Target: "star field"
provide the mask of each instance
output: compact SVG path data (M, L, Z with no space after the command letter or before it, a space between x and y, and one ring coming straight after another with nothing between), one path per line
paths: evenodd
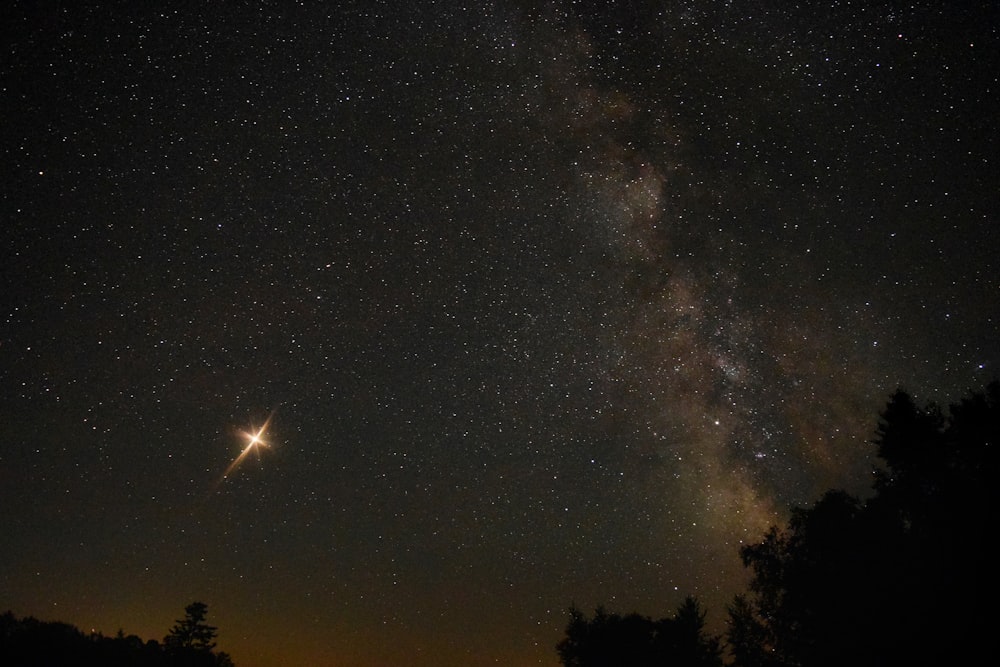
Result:
M876 413L899 384L922 400L950 400L995 378L998 360L998 8L987 3L832 2L793 9L780 2L497 2L480 3L276 2L254 6L15 3L3 30L0 353L0 527L8 546L0 555L0 608L95 629L160 639L191 600L207 602L222 648L241 667L289 665L553 665L570 604L666 616L689 594L703 601L713 630L722 631L725 605L746 583L737 549L833 486L863 494L870 486Z

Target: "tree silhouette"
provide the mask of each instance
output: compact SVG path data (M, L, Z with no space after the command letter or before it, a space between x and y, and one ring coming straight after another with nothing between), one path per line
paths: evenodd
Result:
M234 667L227 653L213 652L215 629L204 624L205 605L201 605L193 610L190 605L184 620L178 622L168 637L181 637L190 626L186 621L193 621L200 631L186 634L190 641L165 646L154 640L144 641L135 635L126 635L122 629L113 637L107 637L100 633L85 634L71 624L55 621L40 621L32 617L18 619L10 610L0 615L0 665L14 667L59 667L73 665L104 665L110 667ZM205 629L211 630L211 637L206 637Z
M570 610L570 619L566 629L566 636L557 644L557 651L564 667L647 667L669 665L680 667L722 667L720 639L704 633L705 615L695 599L688 597L673 617L656 620L634 613L624 616L607 612L600 606L590 620L574 606Z
M665 656L670 658L670 664L698 667L710 667L721 664L721 649L719 637L705 635L705 613L695 598L688 596L678 609L672 622L667 623L660 637L667 638Z
M769 667L775 664L773 653L774 640L769 628L756 616L754 607L744 594L735 595L732 605L727 608L729 623L727 630L727 639L730 652L733 657L733 664L745 667Z
M992 383L985 393L975 394L952 406L948 418L933 404L921 409L902 389L893 394L881 416L874 442L885 467L875 472L874 495L864 503L841 491L828 491L812 508L795 510L784 531L773 526L762 542L741 549L742 562L752 570L749 596L738 596L730 607L727 637L736 667L758 667L911 664L963 664L974 660L978 649L970 637L987 637L993 617L978 610L982 590L996 590L996 571L987 560L987 530L996 501L997 447L1000 442L1000 384Z
M0 664L24 666L61 665L71 664L87 651L89 646L87 637L75 627L63 622L45 622L32 617L20 619L15 618L12 612L8 611L0 619Z
M185 617L177 621L164 640L164 645L171 650L183 649L210 652L216 647L217 628L206 623L207 605L200 602L193 602L185 608Z

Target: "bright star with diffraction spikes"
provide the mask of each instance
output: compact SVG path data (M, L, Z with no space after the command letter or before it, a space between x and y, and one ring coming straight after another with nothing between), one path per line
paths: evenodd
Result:
M252 451L260 452L260 448L267 448L271 446L263 438L274 416L273 412L260 428L253 432L244 431L240 431L240 434L247 439L247 443L241 452L227 468L223 474L222 479L227 478L239 465L247 456Z

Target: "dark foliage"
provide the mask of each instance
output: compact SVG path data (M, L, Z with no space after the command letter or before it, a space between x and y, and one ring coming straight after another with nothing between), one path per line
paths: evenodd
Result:
M873 497L863 501L837 489L829 491L811 507L794 510L786 528L771 527L761 543L743 547L740 557L752 573L749 593L736 596L728 609L729 625L726 635L732 667L812 667L981 664L984 644L996 620L989 602L997 588L996 571L987 560L993 509L997 506L998 446L1000 442L1000 383L994 382L983 393L975 393L951 406L947 416L934 404L921 408L902 389L893 394L881 416L873 443L884 466L874 472ZM704 616L690 597L674 618L655 620L635 614L620 616L599 608L592 620L572 607L565 637L556 647L564 667L675 665L722 665L719 639L703 635Z
M722 667L720 639L706 635L704 631L704 614L694 598L688 598L673 617L656 620L633 613L625 616L610 614L600 607L591 620L573 606L565 637L556 647L564 667L636 667L669 666L686 667Z
M205 620L207 615L207 605L200 602L194 602L185 608L185 617L176 621L169 633L164 639L164 644L167 650L175 652L185 651L202 652L211 652L216 645L217 628L208 624Z
M41 621L32 617L18 618L9 611L0 616L0 665L7 667L79 667L93 665L109 667L234 667L227 653L213 651L214 643L208 649L196 636L189 645L168 647L154 640L144 641L136 635L125 635L121 629L115 637L108 637L99 633L85 634L70 624L54 621Z
M934 404L921 409L902 389L890 398L879 425L874 443L886 467L875 474L874 496L864 503L840 491L830 491L811 508L795 510L785 530L772 528L761 543L745 547L741 552L743 563L753 571L749 596L738 596L729 610L728 640L736 667L790 666L976 664L994 618L983 605L983 592L996 590L996 574L986 559L992 510L996 505L997 446L1000 442L1000 384L992 383L984 393L975 394L952 406L948 418Z

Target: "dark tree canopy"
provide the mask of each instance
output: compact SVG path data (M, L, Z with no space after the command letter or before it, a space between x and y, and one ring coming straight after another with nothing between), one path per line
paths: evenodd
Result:
M705 616L695 599L688 597L673 617L656 620L633 613L625 616L607 613L603 608L598 608L593 618L589 619L575 607L571 608L565 636L556 647L564 667L647 667L667 665L681 667L722 667L720 638L705 635L704 627Z
M164 639L165 646L169 649L189 649L201 651L211 651L216 647L217 628L206 623L207 605L200 602L193 602L185 608L185 617L176 621L170 632Z
M981 592L996 590L995 568L986 560L988 535L996 502L997 446L1000 442L1000 384L994 384L952 406L947 417L934 404L921 408L901 389L891 397L878 425L874 442L885 467L875 472L874 495L864 502L841 491L828 491L812 508L795 510L785 530L772 528L761 543L742 548L743 563L752 570L749 596L738 596L729 610L728 641L736 667L795 666L970 664L979 653L978 643L992 630L992 616L982 611Z
M771 655L774 644L774 638L770 628L755 615L753 604L743 595L737 595L727 610L731 622L727 634L728 647L733 659L733 664L745 667L765 667L771 664Z
M216 646L217 628L208 624L206 620L208 609L206 604L196 601L186 606L184 618L177 620L164 640L164 646L167 652L175 662L191 667L232 667L227 653L213 653Z
M10 611L0 615L0 664L4 667L75 667L83 665L106 665L116 667L234 667L227 653L213 651L215 628L210 628L213 634L209 639L203 632L189 635L190 643L186 645L174 644L172 648L153 640L144 641L135 635L126 635L122 629L112 638L99 633L85 634L71 624L55 621L41 621L32 617L18 618ZM192 614L191 606L185 619L195 620L203 625L205 606L201 605ZM183 621L179 621L168 637L177 637L175 630L184 629ZM198 610L202 612L198 621Z

